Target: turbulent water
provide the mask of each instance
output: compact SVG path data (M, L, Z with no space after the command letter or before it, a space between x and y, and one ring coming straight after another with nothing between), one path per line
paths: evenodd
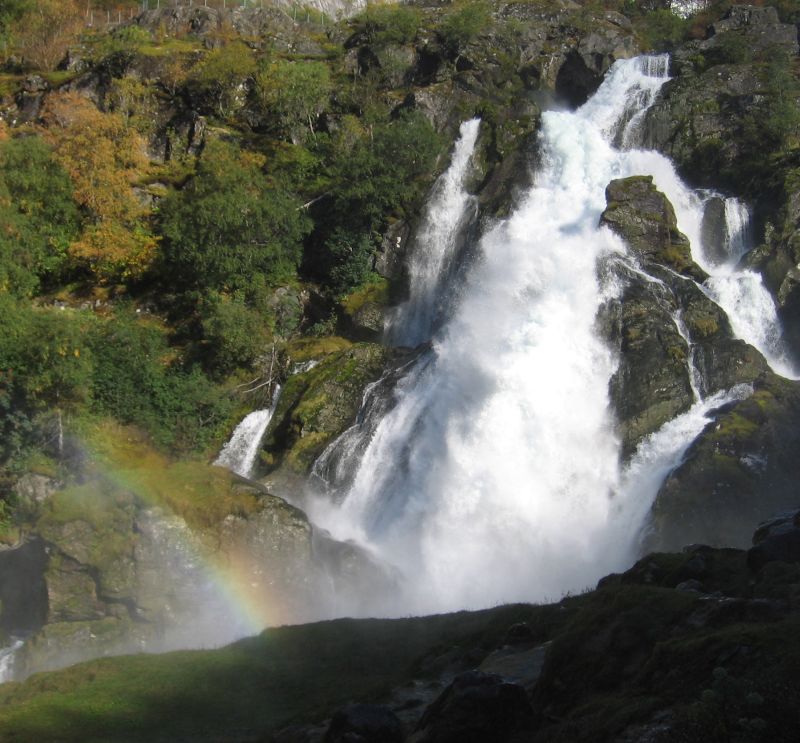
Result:
M731 260L715 268L703 260L700 233L704 200L682 184L669 161L658 153L627 149L638 140L643 114L667 78L668 58L663 56L617 62L596 94L576 112L545 112L540 136L541 164L530 192L513 215L484 235L463 285L452 287L442 272L469 199L462 186L473 121L464 126L446 187L440 183L413 254L412 274L422 278L411 301L395 315L391 337L419 342L437 326L429 319L441 292L458 292L459 302L443 326L434 332L430 351L421 355L395 385L392 403L371 416L377 399L368 392L361 420L326 452L315 472L327 485L305 504L314 519L339 538L355 540L396 568L405 579L394 604L373 607L375 612L427 612L549 598L586 587L611 570L624 568L634 558L642 525L660 484L707 422L710 409L751 393L745 385L704 400L694 373L696 405L644 441L622 472L607 391L617 362L596 331L597 310L620 289L611 278L601 279L598 267L610 255L630 262L624 244L608 230L597 227L610 179L649 173L675 206L680 228L690 237L698 260L713 277L703 289L727 310L736 333L759 348L781 369L780 331L771 300L756 275L736 269L746 235L740 210L730 209L727 242Z
M280 393L280 385L276 385L273 394L272 402L269 408L255 411L247 415L235 429L230 439L224 446L214 464L225 467L244 477L249 477L252 471L261 441L266 431L275 409Z

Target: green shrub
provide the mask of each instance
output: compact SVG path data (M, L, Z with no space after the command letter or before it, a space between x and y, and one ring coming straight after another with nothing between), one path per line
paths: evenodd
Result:
M324 63L315 61L297 62L278 60L267 65L256 77L256 96L264 111L277 122L278 128L294 139L299 139L307 128L311 135L315 133L314 126L317 119L327 106L332 88L329 70Z
M482 0L474 0L461 5L446 14L436 29L444 45L452 55L456 56L462 52L465 46L475 39L492 21L491 6Z
M211 110L222 118L226 118L231 115L239 99L241 85L256 73L256 64L253 54L247 46L240 42L232 42L210 52L192 71L186 83L190 95L202 102Z
M333 233L326 243L326 252L329 263L328 274L328 284L334 295L340 295L345 294L364 283L370 275L375 251L375 245L368 234L349 232L341 228Z
M165 240L163 251L166 268L184 285L204 290L231 291L247 288L259 274L273 282L293 275L302 254L302 240L312 226L298 198L271 183L261 171L259 159L221 141L213 141L206 146L195 175L182 190L171 193L163 202L161 208L161 227Z
M230 413L232 402L197 368L186 370L170 362L170 353L165 332L153 323L139 320L130 312L120 311L111 319L96 328L90 339L95 364L91 372L95 412L112 416L120 422L139 426L150 433L157 443L177 451L189 451L204 447L218 433L218 429Z
M360 14L353 19L352 24L355 32L363 35L370 44L377 47L381 47L391 44L410 44L415 40L421 21L420 13L416 8L400 5L370 5Z
M4 226L0 231L0 288L24 297L35 293L41 283L50 284L62 278L67 262L67 249L71 241L77 236L80 224L79 212L72 195L73 189L68 174L52 159L50 149L39 137L22 137L0 144L0 222Z
M201 311L203 334L207 347L207 357L209 366L218 374L226 375L238 368L250 366L258 356L265 353L271 338L266 318L246 305L241 294L230 297L214 293L207 298Z

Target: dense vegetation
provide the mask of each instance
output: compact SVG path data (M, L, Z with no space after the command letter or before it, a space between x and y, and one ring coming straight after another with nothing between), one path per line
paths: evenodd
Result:
M2 81L11 95L29 72L39 73L52 87L37 118L13 129L0 121L0 371L1 467L11 480L35 452L57 457L72 421L106 415L148 431L155 443L183 455L218 446L241 402L234 390L245 372L307 325L335 330L330 313L340 297L372 278L373 254L386 222L411 209L427 187L445 143L423 116L412 112L398 116L377 81L344 70L341 32L308 58L266 47L254 52L232 31L222 31L210 52L192 35L174 38L133 25L106 32L85 28L86 11L76 3L23 0L4 4L0 20L6 72ZM166 134L158 109L170 101L182 113L192 108L208 118L207 130L190 152L176 143L174 152L153 154L153 142ZM78 73L54 70L69 50L80 59L79 69L97 70L110 81L100 106L65 86ZM400 33L413 40L418 12L384 8L373 23L370 10L352 25L371 24L383 35L404 12L413 22ZM145 80L124 75L128 66L150 60L159 65L156 78ZM316 310L306 314L299 295L310 290L317 297ZM320 30L312 22L306 32L312 38Z

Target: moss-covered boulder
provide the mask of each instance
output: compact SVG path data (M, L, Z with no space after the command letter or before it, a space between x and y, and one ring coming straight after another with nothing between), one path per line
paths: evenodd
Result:
M716 412L712 421L690 447L682 464L669 476L660 489L653 509L648 547L660 549L677 549L691 543L748 547L753 523L798 505L797 482L800 477L800 462L797 457L800 437L800 384L767 372L756 380L752 397L724 406Z
M655 188L650 177L634 176L610 182L606 192L608 205L600 221L622 237L629 249L635 266L628 260L612 260L612 269L623 287L619 296L606 304L600 316L602 330L610 343L619 352L619 365L610 383L610 393L617 415L623 455L628 457L642 438L690 407L697 394L708 395L743 382L751 382L768 368L760 352L735 337L725 313L696 284L707 276L692 259L690 241L678 230L674 210L667 197Z
M316 459L331 441L353 423L360 406L365 386L380 377L390 352L379 344L359 343L329 354L311 369L287 378L264 441L264 467L270 471L282 466L298 474L307 473Z
M363 341L380 342L383 335L385 309L389 300L389 282L384 279L379 279L361 287L344 298L340 303L342 318L348 336Z
M600 219L600 224L609 227L623 238L629 247L640 260L664 265L673 270L701 281L707 277L692 259L689 241L678 229L674 209L666 196L654 186L652 176L633 176L611 181L606 189L607 206Z

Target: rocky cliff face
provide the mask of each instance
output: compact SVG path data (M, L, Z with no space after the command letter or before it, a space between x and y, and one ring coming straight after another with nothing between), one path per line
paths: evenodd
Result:
M734 336L725 313L705 295L695 282L706 279L705 272L692 260L688 240L678 229L673 207L662 193L656 190L650 177L634 177L610 182L606 194L608 204L600 223L608 226L623 238L633 254L635 265L616 263L612 268L625 288L619 298L612 301L602 312L602 323L609 341L620 353L619 367L611 381L611 396L618 416L624 456L630 455L642 438L690 407L694 400L691 375L696 372L701 393L706 396L740 383L753 381L768 368L760 353Z
M733 6L725 18L710 27L706 39L686 44L675 52L673 61L674 79L664 87L662 98L647 113L644 143L671 156L686 177L698 186L727 189L754 201L763 242L747 258L748 263L759 270L778 303L788 338L797 349L798 329L797 264L797 230L800 223L795 182L797 165L790 134L781 129L797 106L798 90L790 71L798 55L798 35L796 26L780 23L776 10L770 7Z

